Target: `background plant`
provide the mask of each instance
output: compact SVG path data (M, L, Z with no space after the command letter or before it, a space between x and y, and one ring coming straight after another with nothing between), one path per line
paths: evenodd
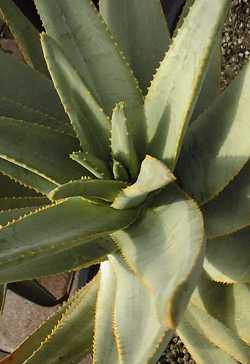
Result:
M2 1L0 6L29 66L15 63L8 55L0 54L2 95L0 109L0 170L13 179L35 190L36 194L2 177L3 191L0 238L0 282L4 285L9 282L30 279L67 270L73 270L102 261L100 272L89 285L80 291L10 356L2 363L78 363L91 346L94 330L94 363L154 363L176 329L196 360L201 363L249 363L249 319L247 309L249 291L248 219L247 179L250 145L248 130L249 65L245 68L236 80L221 94L219 87L219 44L220 30L229 6L229 1L189 1L183 12L189 16L180 20L178 33L171 42L159 2L148 1L147 9L140 2L103 0L100 5L100 11L113 36L108 30L102 18L88 1L75 1L75 7L68 1L38 0L36 4L46 30L42 38L42 50L36 31L8 1ZM207 243L202 272L205 239Z

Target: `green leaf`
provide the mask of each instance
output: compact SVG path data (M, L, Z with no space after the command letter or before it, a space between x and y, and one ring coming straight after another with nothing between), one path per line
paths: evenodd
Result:
M13 163L6 160L0 158L0 171L10 178L12 182L17 182L17 184L20 184L24 191L27 186L26 190L30 191L29 194L32 194L32 189L39 193L45 194L45 195L55 188L58 185L37 174L30 171L29 170L18 165L14 161ZM24 195L28 195L25 191ZM7 189L4 190L7 192Z
M64 134L58 133L46 127L39 125L32 124L22 121L4 117L0 117L0 158L16 164L46 179L53 184L65 183L74 178L76 179L85 174L85 170L79 166L69 158L69 154L76 148L78 144L75 139Z
M165 339L166 331L170 341L173 331L169 328L165 328L158 318L156 307L156 298L131 271L124 263L120 256L112 254L109 258L115 272L117 284L116 296L114 310L114 329L120 362L124 364L145 364L153 356L163 339Z
M126 64L119 50L117 45L108 30L103 20L90 0L75 0L73 8L71 0L52 1L50 0L35 0L36 5L46 30L46 33L57 41L80 75L92 93L97 99L104 109L106 113L110 116L113 108L115 104L121 101L125 102L127 106L127 114L136 148L141 154L141 158L144 158L145 136L145 130L143 110L143 100L138 86L129 66Z
M0 361L1 364L43 364L41 363L55 364L61 362L65 363L78 364L90 348L93 334L94 318L94 311L96 300L98 284L98 276L86 286L80 290L56 313L38 329L11 354L6 358ZM67 345L65 345L65 337L67 337Z
M97 301L95 320L95 337L94 335L93 362L95 364L103 364L110 363L114 364L119 363L118 352L115 339L115 334L113 329L114 311L115 300L116 292L116 278L111 265L108 261L101 264L100 269L100 287L98 292Z
M0 229L0 243L1 247L0 256L0 282L8 282L34 278L37 276L45 275L60 271L63 266L64 270L68 263L55 259L52 267L46 264L47 260L60 253L68 252L69 258L74 262L74 255L78 252L72 248L79 248L85 244L93 240L113 232L116 230L124 228L134 221L138 213L136 210L124 211L118 211L107 206L98 205L81 197L73 197L62 201L53 206L42 209L14 223ZM77 260L74 264L78 264L85 263L85 257L75 255ZM99 249L104 256L105 249ZM96 247L92 241L94 252ZM91 249L89 254L91 258Z
M147 128L147 137L148 147L147 152L153 156L165 161L171 170L175 167L185 133L187 127L200 91L205 73L209 62L209 57L219 30L224 21L227 10L230 4L230 0L213 0L208 4L207 0L201 0L195 2L188 16L185 20L184 26L178 32L178 36L175 37L168 51L155 76L145 100L145 109Z
M25 196L26 197L33 197L38 196L36 192L30 189L23 186L19 183L16 182L7 176L0 173L0 187L1 185L0 192L0 198L5 198L12 197L10 198L16 197L16 198ZM1 165L1 160L0 162L0 167Z
M82 245L70 247L58 253L51 253L50 255L38 257L33 260L25 260L19 263L17 267L8 272L7 272L10 281L17 281L33 279L41 277L75 270L79 270L83 268L87 268L99 263L107 259L107 255L117 250L117 246L113 242L108 236L104 236L85 243Z
M226 187L229 182L239 173L250 157L250 139L248 138L249 124L248 112L249 106L248 99L250 83L250 65L246 65L239 75L205 112L192 124L188 131L177 167L177 174L185 190L190 194L201 204L203 204L215 196Z
M162 162L148 155L147 156L142 163L139 175L136 181L133 185L129 186L121 191L117 196L114 201L112 205L115 209L122 209L134 207L144 202L147 197L149 193L157 190L167 185L175 180L174 176Z
M212 279L219 282L228 283L241 283L250 282L250 229L249 227L230 235L213 239L207 241L206 255L204 263L204 268Z
M90 153L103 160L108 161L110 157L110 148L109 144L110 132L110 123L107 117L87 88L80 75L76 70L69 59L68 60L63 51L52 38L43 33L42 38L42 45L48 67L57 90L65 109L68 114L74 129L84 151Z
M170 42L170 37L167 26L167 23L163 13L160 1L144 0L145 1L131 0L100 0L100 12L109 28L117 39L121 48L124 52L134 71L135 75L139 81L140 86L145 94L155 70L164 56Z
M1 85L0 106L0 115L26 120L32 123L37 123L51 127L51 128L72 133L72 129L69 123L68 117L66 115L51 81L38 72L36 72L30 67L22 63L15 61L13 57L0 51L0 81Z
M18 208L10 210L0 211L0 229L4 226L17 220L22 217L23 217L33 211L37 210L37 207L26 207L22 208Z
M20 208L28 207L41 206L47 205L51 202L45 197L2 197L4 198L0 198L0 211L6 210L10 210Z
M249 313L250 291L250 284L237 284L227 285L215 282L208 278L205 274L201 276L198 286L191 299L192 303L203 310L223 324L229 329L238 337L239 337L249 345L250 343L250 320Z
M128 181L129 181L129 176L127 171L123 165L118 161L114 159L113 160L113 173L115 180Z
M46 65L40 43L39 37L39 33L28 19L26 18L15 4L14 2L7 0L1 0L0 11L4 20L5 20L8 25L18 44L19 49L23 55L25 60L30 66L47 75L48 73Z
M222 57L221 52L221 33L214 42L213 49L209 58L209 63L207 71L202 86L198 99L196 103L191 122L197 119L200 114L205 111L221 92L220 88L221 70L221 61Z
M73 152L70 156L70 158L78 163L82 166L89 172L97 178L104 179L104 178L109 179L112 177L111 173L107 164L102 160L87 152L84 152L80 151L78 152Z
M56 200L68 197L77 196L82 196L86 198L91 198L100 199L108 202L112 202L121 190L121 189L126 187L126 183L118 181L110 180L78 180L76 181L69 182L57 188L51 192L49 196L52 200ZM0 204L1 207L1 201Z
M178 323L180 318L186 307L190 297L197 283L198 277L201 271L204 253L204 236L202 216L196 204L180 190L174 185L170 185L163 191L156 196L153 202L145 213L143 217L125 230L113 233L112 236L121 250L123 256L129 266L141 280L155 295L158 308L158 313L160 318L165 325L174 329Z
M236 335L229 329L210 315L201 309L192 304L190 304L185 314L185 319L191 323L193 329L204 336L205 342L210 341L210 343L216 346L236 360L241 363L248 364L250 363L250 347L245 343Z
M136 152L134 146L133 141L129 133L128 125L128 121L125 112L125 104L122 102L115 106L113 111L111 123L112 123L111 142L112 154L114 159L118 161L129 171L132 178L134 179L137 177L139 168L138 163Z
M250 203L249 199L250 177L250 162L247 162L238 175L221 193L202 207L206 231L206 233L209 238L213 238L224 235L230 234L250 225Z
M206 333L197 325L196 320L196 316L192 315L188 310L185 315L178 328L177 332L183 342L191 354L193 359L198 363L201 364L238 364L238 362L218 348L216 345L207 340ZM212 335L215 335L214 331Z

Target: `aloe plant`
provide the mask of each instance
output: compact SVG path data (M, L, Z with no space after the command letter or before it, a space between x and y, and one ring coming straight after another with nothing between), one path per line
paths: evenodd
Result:
M248 203L248 182L250 147L248 110L249 104L250 66L246 65L237 79L222 93L219 88L220 66L220 32L230 4L229 0L188 0L175 36L171 40L159 1L146 0L147 6L140 0L100 0L100 15L89 0L75 0L73 8L70 0L37 0L36 5L46 31L41 37L41 46L36 31L8 0L1 0L0 8L15 36L28 65L17 63L8 55L0 53L1 84L0 113L0 158L1 183L0 278L2 302L6 283L31 280L44 276L66 271L74 271L100 262L100 271L90 283L79 291L10 355L0 362L6 364L77 363L92 349L94 363L135 364L155 363L176 329L197 363L249 363L249 300Z

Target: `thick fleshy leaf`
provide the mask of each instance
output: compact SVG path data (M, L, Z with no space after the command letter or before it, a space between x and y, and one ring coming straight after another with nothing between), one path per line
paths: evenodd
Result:
M139 175L136 181L133 185L129 186L121 191L117 196L114 201L112 205L115 209L122 209L134 207L144 202L147 197L149 193L157 190L169 184L175 180L174 176L164 164L160 161L148 155L147 156L142 163Z
M200 93L193 112L191 122L197 119L200 114L205 111L221 92L220 88L221 68L221 61L222 57L221 52L221 36L220 34L214 42L213 49L209 58L209 63L207 71L202 86Z
M208 340L207 339L205 334L201 328L196 324L196 317L192 315L187 311L177 330L178 335L179 335L195 361L200 364L238 364L238 362L231 357L225 353L215 345Z
M36 5L46 30L47 34L56 40L81 76L85 83L109 116L111 115L114 105L121 101L126 102L128 118L133 137L135 141L135 145L141 153L141 158L144 157L145 130L143 110L143 100L138 86L129 66L127 65L120 52L117 45L108 30L103 20L95 8L94 4L89 0L84 1L80 0L74 0L74 7L71 0L52 1L50 0L35 0ZM60 21L63 17L64 21Z
M108 161L110 157L110 148L109 144L110 132L110 123L107 117L87 88L81 77L72 64L71 59L67 59L63 51L52 38L43 33L42 38L42 45L48 67L54 83L65 109L71 121L73 127L84 151L92 154L100 159Z
M22 13L13 1L5 0L1 0L0 11L3 17L15 38L18 44L18 46L25 60L30 66L47 75L48 73L46 65L40 43L39 38L39 33L26 17Z
M70 156L70 158L78 163L82 166L90 173L97 178L102 179L111 179L112 176L107 163L101 159L98 158L88 152L84 152L81 151L77 152L73 152Z
M23 364L24 362L28 364L44 364L45 362L49 364L55 364L60 362L64 363L77 364L81 361L90 349L93 339L94 315L96 300L98 285L98 276L86 286L74 295L65 306L64 306L44 324L30 337L12 354L0 362L2 364ZM67 339L67 345L65 345L65 336Z
M101 263L107 259L107 255L117 250L117 246L114 244L112 239L107 236L87 242L82 245L63 250L58 253L47 256L38 257L34 260L25 260L9 271L8 279L12 281L18 281L38 278L47 275L52 275L65 272L91 267L92 265Z
M54 255L68 251L70 257L70 251L76 252L73 248L82 246L90 241L119 229L124 228L134 221L138 212L135 210L131 211L118 211L109 207L95 204L81 197L72 197L61 202L51 207L43 208L38 212L31 214L20 220L1 229L0 232L0 243L1 247L0 256L0 282L8 282L34 278L39 271L41 275L45 275L59 269L58 267L67 265L67 262L62 262L54 260L54 267L48 268L47 264L38 264L38 262L45 261ZM36 274L31 270L30 265L35 269ZM77 257L80 259L84 262L84 257Z
M11 117L18 119L22 119L27 121L49 126L52 128L72 133L72 129L69 123L68 117L66 115L51 81L38 72L35 72L30 66L15 61L13 57L1 51L0 52L0 81L1 85L0 106L0 115Z
M193 112L191 122L195 120L211 103L220 93L221 62L221 30L214 42L213 49L209 57L209 64L207 69L205 73L205 76L200 93ZM196 0L186 0L180 17L173 36L176 36L180 27L182 26L184 21L188 14L190 9Z
M165 340L166 330L170 341L172 334L172 330L163 326L157 315L156 304L156 298L141 281L124 263L119 255L113 255L109 257L116 276L117 286L114 310L114 330L120 361L124 364L146 364L154 354L164 338Z
M114 159L113 160L113 173L115 180L125 181L129 181L129 175L125 167L118 161Z
M197 331L197 335L201 334L205 340L204 345L208 342L216 346L229 355L238 362L245 364L250 364L250 347L244 342L234 333L224 325L206 312L191 303L188 308L186 312L184 317L184 321L189 321L191 325L193 330ZM208 356L209 358L212 351L208 350ZM190 352L195 351L195 348ZM180 331L181 334L181 328Z
M133 141L129 133L128 125L128 121L124 110L125 106L123 101L115 106L113 111L111 123L112 123L111 142L111 146L113 158L118 161L129 171L132 178L136 178L138 174L138 167L139 169L138 162L136 152L134 146Z
M10 162L1 158L0 159L0 171L10 178L13 183L15 182L24 189L23 195L26 196L33 193L35 191L38 193L46 194L57 187L57 184L52 182L45 178L37 174L32 172L29 170L18 165L14 162ZM29 194L25 192L25 190L30 191ZM12 196L16 194L15 193L10 195Z
M78 144L75 139L67 135L59 133L49 128L39 125L32 124L19 120L4 117L0 117L0 158L16 164L20 167L23 167L55 184L65 183L73 178L77 179L86 174L85 170L69 158L69 154L76 148Z
M167 23L161 5L160 1L144 0L145 1L131 0L100 0L100 12L108 26L118 41L119 45L124 52L133 69L135 74L144 93L146 92L155 70L164 56L170 42L170 36L168 30Z
M112 202L121 190L121 189L126 187L126 183L120 181L108 180L79 180L70 182L61 186L60 186L51 192L49 196L52 200L56 200L68 197L77 196L82 196L86 198L91 198L100 199L108 202ZM1 205L1 198L0 200L0 207Z
M47 205L51 202L45 197L3 197L5 198L0 198L0 212L4 210L9 210L27 207L31 207L38 206L36 207Z
M179 154L184 136L196 101L198 97L209 61L209 55L211 52L220 27L223 23L230 4L230 0L213 0L208 3L207 0L200 0L195 2L178 34L174 39L168 51L155 76L145 100L145 107L147 130L148 153L156 157L165 161L170 169L174 168Z
M238 284L226 285L210 280L205 274L202 275L197 288L192 296L191 300L195 305L203 310L225 325L227 327L237 336L250 345L250 318L249 313L250 291L250 284Z
M214 199L210 201L202 207L206 231L206 233L209 238L213 238L233 233L240 229L250 226L250 203L249 199L250 183L250 162L248 162L232 182Z
M190 193L201 205L211 199L224 189L233 178L239 173L250 157L250 139L248 138L249 124L250 126L248 115L249 104L248 100L250 83L250 65L246 65L239 75L205 112L194 122L188 130L176 172L185 190Z
M34 197L38 196L36 192L31 190L32 189L27 188L16 182L7 176L0 173L0 199L5 198L10 198L17 197L15 198L24 197ZM0 161L0 165L1 167L1 163Z
M36 210L38 208L33 206L34 207L29 206L31 207L18 208L9 210L6 210L0 211L0 229L9 223L11 223L22 217L23 217L31 212Z
M114 315L114 311L116 292L116 278L111 264L108 261L101 264L100 271L100 287L98 293L95 320L95 329L94 346L93 353L94 351L93 364L105 364L107 363L118 364L119 360L114 333L113 326Z
M204 263L204 268L212 279L219 282L228 283L239 283L250 282L250 226L236 233L222 237L212 239L207 241L206 255Z
M160 319L164 322L167 327L175 328L178 323L181 316L197 283L198 277L201 271L204 253L204 237L202 216L196 204L180 190L174 185L170 185L163 191L156 196L153 202L141 219L125 230L115 232L112 236L121 249L122 254L125 258L128 265L152 291L155 295Z

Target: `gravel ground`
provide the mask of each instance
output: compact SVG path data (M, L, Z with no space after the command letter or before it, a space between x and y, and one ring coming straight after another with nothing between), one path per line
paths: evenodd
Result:
M250 58L250 0L232 0L232 7L227 20L223 31L222 46L222 86L226 86L237 74L241 68Z

